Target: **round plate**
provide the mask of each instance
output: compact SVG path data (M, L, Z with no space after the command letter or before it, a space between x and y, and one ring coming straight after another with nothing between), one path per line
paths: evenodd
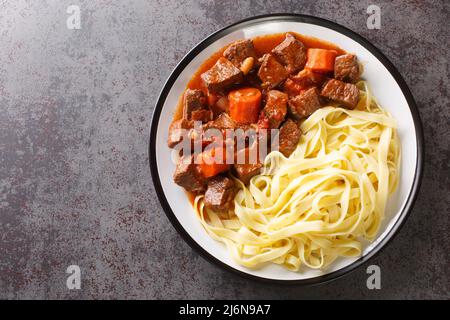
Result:
M423 160L423 135L421 123L415 102L404 80L389 60L374 46L362 37L350 30L335 23L316 17L301 15L282 14L261 16L245 20L229 26L211 35L194 47L180 62L167 80L156 104L152 120L149 149L150 166L155 188L162 206L173 225L188 243L207 259L226 269L249 278L281 283L307 284L323 282L336 278L356 268L371 258L385 246L399 230L411 210L418 191L422 174ZM397 121L402 150L400 180L398 190L389 198L386 210L386 216L375 241L365 244L361 258L340 258L324 271L303 269L299 272L288 271L280 266L273 264L254 270L238 265L229 255L224 245L212 239L198 222L191 204L184 190L173 182L172 177L175 167L171 157L171 151L166 144L169 126L179 98L193 74L207 58L224 46L238 39L251 38L260 35L286 32L291 31L329 41L351 53L355 53L364 67L363 77L367 82L375 97L382 107L388 110Z

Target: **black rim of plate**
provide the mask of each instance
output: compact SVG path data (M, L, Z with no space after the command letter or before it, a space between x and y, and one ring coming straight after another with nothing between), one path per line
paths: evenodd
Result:
M422 126L418 110L412 94L403 78L395 67L384 54L367 40L358 34L343 26L325 19L307 15L297 14L268 14L245 19L230 25L210 35L189 51L174 69L165 83L156 103L151 124L149 148L149 158L150 168L155 189L160 202L167 216L173 225L187 243L209 261L224 269L246 278L276 284L284 284L307 285L323 283L336 279L354 270L378 254L394 237L405 222L412 209L418 193L422 176L423 168L424 151ZM174 214L163 191L157 167L156 152L156 139L160 115L167 96L178 76L193 59L205 48L222 37L243 27L272 21L282 21L299 22L317 25L331 29L347 36L360 44L373 54L388 70L395 79L407 101L413 118L417 140L417 157L415 173L413 184L404 207L398 219L384 238L367 254L359 258L349 265L338 270L319 276L307 279L285 280L272 279L256 276L239 270L221 261L200 246L186 231Z

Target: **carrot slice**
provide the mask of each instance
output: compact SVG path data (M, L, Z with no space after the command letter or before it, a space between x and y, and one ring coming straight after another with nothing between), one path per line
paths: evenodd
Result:
M239 123L244 124L257 123L261 106L261 91L255 88L245 88L232 91L228 94L229 106L230 117L234 120Z
M220 173L228 170L230 165L226 163L226 148L220 147L215 147L217 148L212 148L203 152L198 155L197 163L199 164L199 169L201 173L205 178L209 178L214 176Z
M310 48L307 52L307 60L305 68L311 70L315 72L323 72L321 73L332 72L334 69L334 64L337 53L336 51L332 50L321 49L315 48Z

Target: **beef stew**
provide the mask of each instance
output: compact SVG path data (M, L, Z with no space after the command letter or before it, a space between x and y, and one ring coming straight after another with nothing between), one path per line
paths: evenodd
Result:
M168 147L175 148L181 144L195 145L196 141L205 137L205 132L209 129L214 129L219 133L219 137L209 137L200 143L200 149L181 156L178 161L173 181L190 192L205 194L205 206L216 211L227 211L232 209L236 188L235 182L228 176L229 171L243 183L248 184L253 176L259 174L263 165L260 157L255 161L250 161L249 157L242 163L235 163L237 156L261 145L247 137L243 144L236 146L236 138L227 137L227 131L252 130L258 134L265 130L275 129L279 140L278 149L284 156L289 157L296 148L301 137L300 122L330 101L335 102L346 108L355 108L359 98L359 89L353 84L359 80L360 70L356 56L345 52L332 44L290 32L285 34L277 34L235 41L210 57L193 76L188 85L181 100L181 111L176 114L169 130ZM226 163L220 163L215 160L210 161L217 153L226 154ZM230 140L235 143L230 152L226 145ZM195 130L193 125L198 122L200 126L200 132ZM187 137L179 133L183 128L187 133Z

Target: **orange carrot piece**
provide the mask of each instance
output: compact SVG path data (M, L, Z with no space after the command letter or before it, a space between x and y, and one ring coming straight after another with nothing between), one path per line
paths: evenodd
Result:
M230 165L226 163L226 148L220 147L215 147L217 148L212 148L203 152L198 155L198 159L199 167L201 173L205 178L209 178L214 176L220 173L228 170ZM223 155L218 154L220 148ZM217 157L218 159L215 158L216 154L218 155Z
M230 117L234 120L239 123L244 124L257 123L261 107L261 93L259 89L253 88L244 88L232 91L228 94L229 106Z
M332 50L321 49L315 48L310 48L307 52L307 60L305 68L311 70L315 72L323 72L321 73L332 72L334 69L334 64L337 53L336 51Z

